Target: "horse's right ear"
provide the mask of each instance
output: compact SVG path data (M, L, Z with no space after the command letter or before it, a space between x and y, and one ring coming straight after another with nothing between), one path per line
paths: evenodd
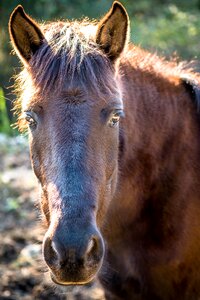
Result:
M16 52L19 57L23 62L23 63L27 63L33 55L41 45L44 39L44 36L40 29L38 24L27 15L21 5L18 5L13 12L10 17L9 24L9 31L12 43Z

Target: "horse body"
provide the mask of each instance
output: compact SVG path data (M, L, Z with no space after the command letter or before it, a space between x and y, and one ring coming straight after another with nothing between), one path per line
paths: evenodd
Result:
M21 127L29 126L31 157L34 171L42 187L41 208L46 220L47 230L43 244L43 254L54 281L59 284L68 285L84 284L90 281L98 274L108 300L128 300L175 299L196 300L200 295L199 253L200 245L200 183L200 150L198 104L198 85L200 80L197 75L174 62L168 62L132 45L126 46L128 27L128 16L120 2L114 2L112 9L98 24L56 22L40 26L27 16L21 7L17 8L11 16L10 33L15 48L25 67L20 77L19 121ZM117 124L124 111L126 116Z

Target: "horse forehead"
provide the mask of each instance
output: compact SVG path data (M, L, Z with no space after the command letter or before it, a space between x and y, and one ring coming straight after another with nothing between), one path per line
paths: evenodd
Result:
M81 104L87 105L91 107L99 107L120 105L123 106L122 95L121 90L105 91L103 92L96 89L96 91L76 86L76 87L65 88L58 93L51 92L53 93L49 94L39 94L41 93L35 94L32 98L30 95L25 97L22 102L22 111L30 110L34 110L38 108L46 108L50 107L56 110L56 108L63 107L62 104L70 105L71 109L73 107L81 106Z

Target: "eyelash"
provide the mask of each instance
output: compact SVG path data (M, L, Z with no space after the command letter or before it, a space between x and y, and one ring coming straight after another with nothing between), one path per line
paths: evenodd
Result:
M34 129L36 127L37 123L33 116L33 113L29 111L25 112L24 113L24 118L27 123L29 127L29 128Z

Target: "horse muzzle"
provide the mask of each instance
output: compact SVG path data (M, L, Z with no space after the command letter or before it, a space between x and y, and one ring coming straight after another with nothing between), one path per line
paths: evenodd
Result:
M100 233L94 228L90 228L89 231L81 234L80 232L75 234L70 235L68 230L68 236L63 232L55 231L54 234L50 234L47 230L43 243L43 251L44 259L49 268L51 273L51 277L54 283L61 285L83 285L88 283L93 280L95 276L98 272L102 264L104 253L104 245L103 240Z

